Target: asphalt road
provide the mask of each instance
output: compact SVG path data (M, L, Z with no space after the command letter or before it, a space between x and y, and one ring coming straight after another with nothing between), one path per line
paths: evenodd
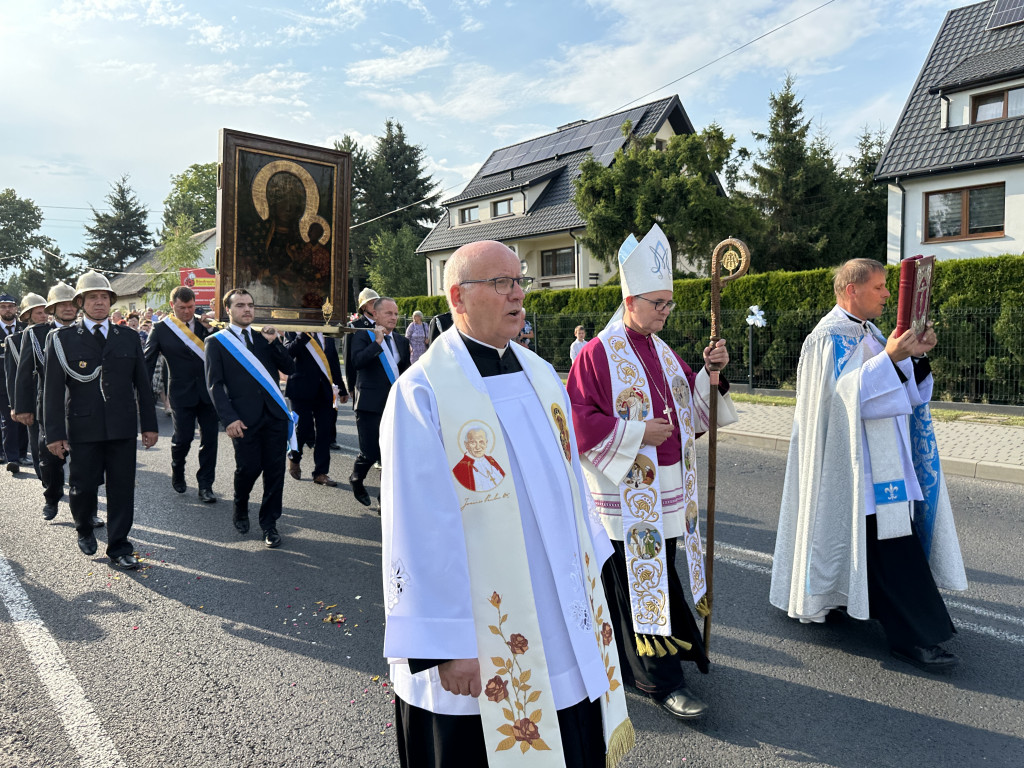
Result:
M42 520L39 487L31 471L1 477L0 598L0 767L147 766L397 766L391 691L381 653L383 630L379 517L353 500L346 485L331 489L286 478L281 550L266 550L255 533L239 537L230 522L231 446L222 434L216 505L201 505L196 498L191 457L188 494L176 495L169 485L169 421L161 416L161 440L151 452L140 451L134 541L145 568L132 574L112 571L101 551L92 559L79 554L66 505L52 524ZM971 585L967 592L946 596L959 633L951 644L964 663L946 676L929 676L889 658L878 625L850 620L807 627L788 619L766 601L785 455L724 444L719 446L715 624L710 675L688 674L689 684L712 708L698 724L680 724L634 693L627 700L640 742L622 766L833 766L837 767L1024 766L1024 675L1019 659L1024 646L1024 565L1020 554L1024 517L1019 487L958 478L948 480ZM332 475L347 478L356 444L351 411L338 422L345 451L333 455Z

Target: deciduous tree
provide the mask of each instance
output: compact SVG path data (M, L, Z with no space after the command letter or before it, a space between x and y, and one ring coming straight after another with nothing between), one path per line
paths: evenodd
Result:
M409 225L404 225L396 232L384 231L377 234L370 245L371 257L368 267L368 277L378 294L396 297L421 296L427 293L427 277L424 257L414 252L423 237Z
M165 199L160 239L163 240L167 231L176 227L179 217L183 215L192 220L194 231L203 231L216 226L217 175L217 162L211 162L203 164L194 164L181 173L171 177L171 191Z

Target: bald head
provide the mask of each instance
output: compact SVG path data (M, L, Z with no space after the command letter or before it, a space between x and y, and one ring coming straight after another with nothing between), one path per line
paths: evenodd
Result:
M501 349L520 332L524 318L523 305L524 291L518 283L513 284L508 294L498 294L493 282L466 282L471 281L488 281L499 277L518 278L521 274L520 262L517 254L499 241L479 241L462 246L445 262L444 287L455 325L463 334Z

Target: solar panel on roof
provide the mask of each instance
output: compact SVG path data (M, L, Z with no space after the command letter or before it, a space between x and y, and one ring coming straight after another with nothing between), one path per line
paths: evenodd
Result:
M990 30L1024 21L1024 0L998 0L993 11L986 29Z
M647 107L643 106L621 113L585 123L512 146L494 152L479 172L478 177L483 177L549 159L555 156L582 149L593 148L596 158L608 155L607 146L611 143L622 140L621 125L628 119L635 127L646 112Z

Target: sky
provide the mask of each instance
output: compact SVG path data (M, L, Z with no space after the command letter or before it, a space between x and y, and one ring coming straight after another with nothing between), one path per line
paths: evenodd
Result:
M217 161L219 129L228 128L326 147L347 133L370 148L389 117L403 124L408 140L424 148L426 168L447 198L457 194L494 149L543 134L578 119L591 119L677 93L697 130L715 122L747 149L757 149L751 132L766 130L769 98L791 73L806 116L829 135L840 156L852 155L863 129L892 131L947 10L969 3L952 0L493 0L302 0L256 2L204 0L0 0L0 189L11 188L43 209L43 230L67 254L83 249L92 206L101 209L113 183L125 174L157 228L172 177L194 163ZM692 74L687 74L803 14L809 15Z

